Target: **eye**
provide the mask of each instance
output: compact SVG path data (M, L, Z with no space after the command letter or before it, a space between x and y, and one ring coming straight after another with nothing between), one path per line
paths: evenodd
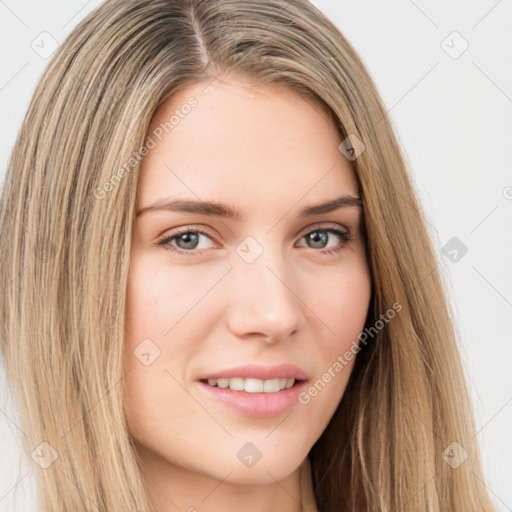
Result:
M169 235L166 235L158 240L157 244L163 246L164 249L181 254L193 255L194 253L199 254L202 252L195 249L199 249L198 245L201 237L205 237L211 239L209 235L205 232L203 230L187 228ZM176 241L177 246L172 244L172 242Z
M318 227L302 236L307 242L312 244L312 249L323 249L319 251L323 254L330 254L338 252L345 248L349 243L353 239L349 232L333 227ZM338 242L333 246L326 249L329 239L329 235L334 235L338 238Z
M338 252L345 248L353 239L349 232L335 227L318 227L302 236L301 239L305 239L310 244L309 248L322 250L315 251L324 254L330 254ZM205 249L205 247L199 247L201 238L212 239L206 232L200 229L188 227L179 231L165 235L158 240L157 245L161 246L165 249L178 254L189 255L197 255L202 253L200 249ZM329 240L333 235L338 238L338 242L334 246L328 247Z

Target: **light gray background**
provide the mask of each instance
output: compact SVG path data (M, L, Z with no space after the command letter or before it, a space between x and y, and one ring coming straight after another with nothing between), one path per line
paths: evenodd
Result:
M386 2L354 0L313 0L314 4L336 23L362 57L379 88L409 163L411 173L425 209L428 224L457 317L466 369L473 399L488 488L500 511L512 510L512 443L510 432L512 421L512 384L511 373L512 345L510 321L512 317L512 65L512 0L450 1L390 0ZM85 15L100 4L100 0L32 1L0 0L0 174L3 179L10 151L35 85L47 62L32 49L31 44L45 30L59 43ZM3 446L0 461L0 511L29 511L33 491L31 461L20 460L19 440L22 435L16 424L16 414L0 368L0 437ZM458 262L452 262L442 252L443 245L456 236L469 250ZM465 42L470 46L457 57Z

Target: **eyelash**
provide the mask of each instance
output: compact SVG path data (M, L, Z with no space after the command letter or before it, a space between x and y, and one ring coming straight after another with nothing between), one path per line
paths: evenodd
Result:
M210 235L201 229L187 228L169 235L165 235L158 240L157 245L162 246L166 250L182 255L201 255L203 251L194 249L188 250L184 250L171 245L168 243L182 235L192 233L201 234L211 239ZM326 228L315 228L301 236L301 238L315 232L322 232L333 233L341 238L342 242L335 247L316 251L321 253L327 255L339 252L344 249L353 239L350 233L341 229L332 227Z

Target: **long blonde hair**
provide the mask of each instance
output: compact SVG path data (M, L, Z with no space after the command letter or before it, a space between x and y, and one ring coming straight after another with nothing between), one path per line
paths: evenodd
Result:
M403 308L358 354L346 392L328 427L310 451L316 501L321 512L422 510L430 512L494 510L483 482L471 408L450 311L418 198L407 175L406 164L375 86L356 52L331 21L305 0L108 0L85 18L56 52L40 80L13 149L3 192L0 222L0 286L3 291L0 310L0 336L6 374L18 407L26 455L39 447L48 463L35 465L41 511L98 511L119 512L152 510L143 483L139 462L127 429L123 409L123 351L126 288L140 159L150 121L159 104L180 88L235 73L251 78L257 84L281 83L316 100L331 117L343 139L354 133L366 148L351 164L360 187L373 292L366 326L373 326L382 313L398 302ZM455 448L468 456L457 468L446 462L445 451Z

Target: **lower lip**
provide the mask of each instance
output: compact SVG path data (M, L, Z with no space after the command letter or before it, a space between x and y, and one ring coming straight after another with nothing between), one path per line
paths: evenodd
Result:
M306 381L298 381L290 388L272 393L263 393L265 392L254 393L232 390L229 388L221 388L210 386L203 382L199 381L200 388L210 397L222 402L244 416L262 418L276 417L286 412L298 403L298 396L304 389L306 385Z

